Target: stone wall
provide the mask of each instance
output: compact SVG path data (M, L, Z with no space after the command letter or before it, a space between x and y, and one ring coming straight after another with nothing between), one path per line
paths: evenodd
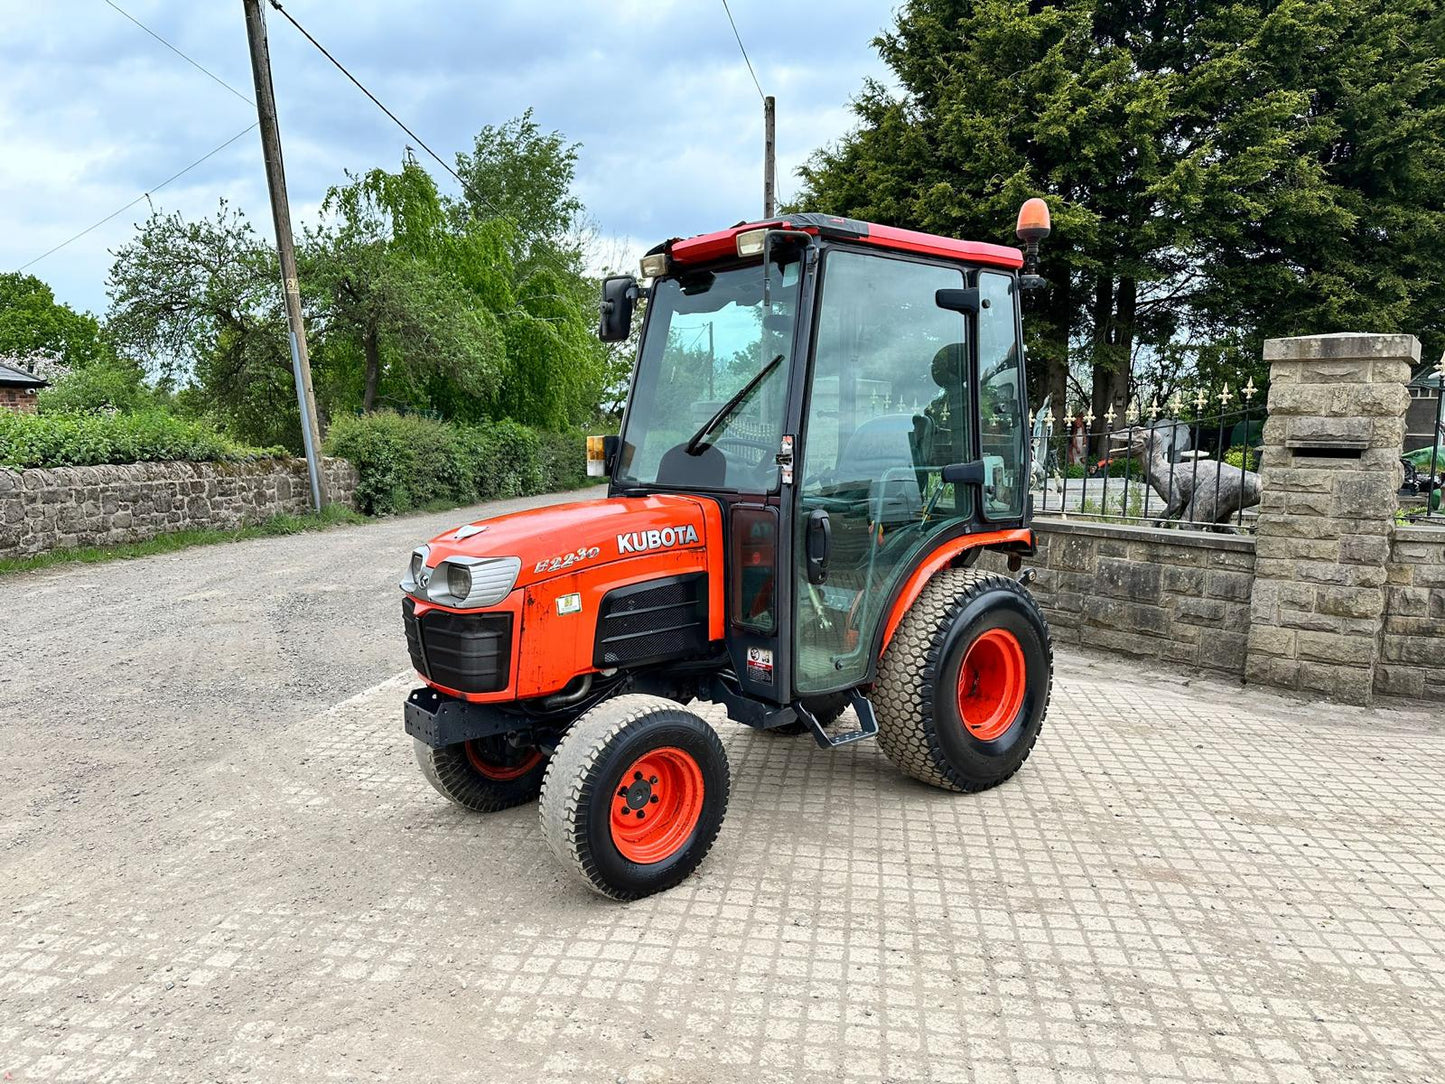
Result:
M1272 372L1261 471L1262 495L1254 537L1104 524L1075 519L1038 519L1035 591L1059 641L1240 676L1248 681L1365 705L1377 694L1438 697L1445 688L1445 528L1395 524L1411 364L1420 357L1419 342L1411 335L1347 334L1271 340L1264 347Z
M1445 528L1418 526L1396 526L1386 567L1385 607L1374 687L1380 693L1445 700Z
M1253 602L1258 591L1278 591L1270 581L1256 581L1256 539L1249 537L1040 517L1034 521L1038 553L1023 562L1038 574L1031 588L1049 622L1055 643L1087 647L1245 678L1249 667ZM1373 622L1345 617L1346 628L1306 609L1294 610L1295 629L1298 667L1331 664L1344 652L1355 650L1358 632L1368 626L1378 638L1372 693L1427 699L1445 694L1445 528L1401 525L1389 536L1382 609ZM1314 689L1307 684L1299 690L1350 700L1359 697L1332 687ZM1007 569L1002 555L985 554L979 566L1003 573Z
M143 541L164 533L193 529L230 529L260 522L282 513L299 514L311 510L310 488L304 460L263 460L243 463L146 463L16 471L0 469L0 557L24 556L61 548ZM350 504L358 480L355 468L346 460L326 459L323 463L332 503Z
M1252 537L1042 518L1035 519L1038 554L1024 562L1038 573L1031 590L1045 611L1056 643L1094 647L1121 654L1243 675L1255 557ZM1002 560L989 554L983 566L1003 571Z
M1340 334L1268 340L1264 356L1271 364L1268 420L1264 428L1261 475L1263 494L1257 526L1257 562L1246 671L1247 679L1360 704L1369 704L1374 692L1385 598L1386 569L1402 472L1400 464L1412 363L1420 358L1420 344L1413 335Z

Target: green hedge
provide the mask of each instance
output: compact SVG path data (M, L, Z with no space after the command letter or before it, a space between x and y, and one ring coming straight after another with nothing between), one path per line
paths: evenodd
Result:
M357 505L368 514L398 513L441 502L455 505L578 488L586 483L584 438L579 435L538 432L510 420L466 426L388 412L335 419L326 440L326 453L350 460L358 469Z
M21 414L0 411L0 466L14 468L77 466L155 461L235 461L289 455L283 448L259 449L237 443L204 423L182 419L160 410L126 415L86 414Z

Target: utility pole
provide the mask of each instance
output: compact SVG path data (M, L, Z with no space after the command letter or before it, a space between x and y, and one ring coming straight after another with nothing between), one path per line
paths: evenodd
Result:
M260 133L281 268L284 300L290 331L290 344L313 504L318 513L327 501L325 481L319 462L321 441L300 299L293 240L274 96L264 16L260 0L243 0L253 73Z
M776 210L775 169L775 98L770 95L764 97L765 152L764 173L764 220L774 218Z

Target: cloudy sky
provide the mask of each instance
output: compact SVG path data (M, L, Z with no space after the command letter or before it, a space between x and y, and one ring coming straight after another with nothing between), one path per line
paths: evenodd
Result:
M420 0L404 4L364 0L283 0L287 9L442 156L470 147L474 132L534 107L538 123L582 144L577 188L611 256L632 255L663 238L718 228L761 211L761 104L719 0ZM37 5L8 0L0 41L0 270L14 270L146 192L254 122L254 109L171 52L102 0L57 0ZM764 91L777 95L780 189L785 198L798 187L792 170L817 147L838 137L852 125L846 105L868 76L887 76L868 42L891 21L891 0L729 0ZM273 10L268 13L271 50L293 216L306 220L346 168L396 167L408 139ZM246 95L252 92L241 0L114 0L118 5ZM222 196L244 210L263 233L271 233L257 136L251 131L150 198L157 209L207 215ZM52 284L60 300L101 314L111 250L126 241L149 210L146 200L27 270Z

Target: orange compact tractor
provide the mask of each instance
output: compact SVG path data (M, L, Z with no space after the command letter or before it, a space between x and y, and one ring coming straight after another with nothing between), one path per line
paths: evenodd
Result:
M1048 234L1047 206L1031 199L1018 217L1026 252L817 214L798 214L659 245L641 261L645 284L627 275L604 282L600 337L627 340L639 300L647 304L620 435L588 440L589 470L610 478L608 496L470 522L415 549L401 585L407 647L424 686L411 692L403 713L424 773L440 793L468 809L487 812L537 799L547 845L593 889L628 900L675 885L699 865L719 831L729 798L729 763L716 732L687 706L698 699L719 704L731 719L771 735L810 733L823 748L874 736L903 773L947 790L973 792L1006 781L1026 759L1040 731L1050 693L1052 658L1048 627L1023 582L972 568L984 549L1002 551L1015 572L1032 549L1020 291L1036 284L1037 242Z

